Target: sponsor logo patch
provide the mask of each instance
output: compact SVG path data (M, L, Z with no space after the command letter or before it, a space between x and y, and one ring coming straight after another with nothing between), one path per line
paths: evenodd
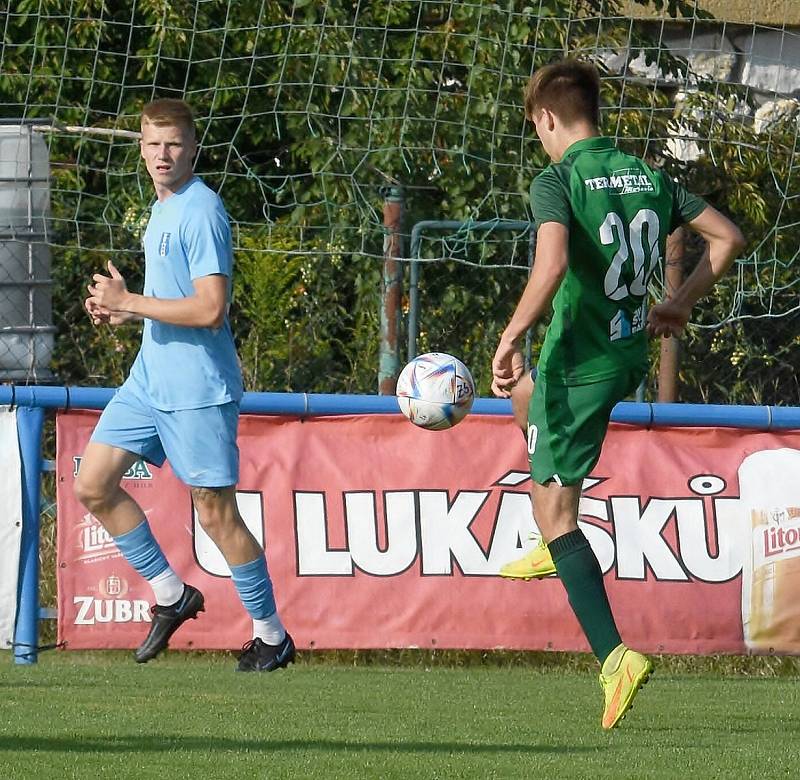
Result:
M622 195L640 193L649 193L654 191L654 187L648 176L633 168L614 171L611 175L585 179L584 184L590 191L609 190L613 193Z
M128 594L129 586L125 579L115 574L111 574L98 582L96 589L97 595L77 595L73 597L73 605L76 609L73 621L74 625L94 625L100 623L127 623L132 622L145 623L151 621L149 604L146 600L121 598Z

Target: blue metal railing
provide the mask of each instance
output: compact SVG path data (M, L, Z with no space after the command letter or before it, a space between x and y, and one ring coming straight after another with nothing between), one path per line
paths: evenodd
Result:
M38 653L38 622L42 611L39 606L39 520L42 472L45 465L40 451L45 409L103 409L115 392L111 388L98 388L0 385L0 405L16 406L23 484L23 522L20 563L19 596L14 643L15 663L35 664ZM706 405L621 402L612 411L611 421L645 427L727 427L768 431L800 429L800 407ZM245 393L241 406L242 413L306 417L349 414L395 414L400 412L395 396L318 394L308 393ZM472 414L511 415L511 404L507 399L475 399Z
M620 402L613 410L611 420L615 422L650 427L727 427L766 430L800 429L800 407ZM395 396L325 394L307 393L248 392L244 394L241 406L242 413L300 416L317 416L351 414L394 414L400 411ZM0 385L0 405L42 409L103 409L115 392L112 388ZM471 413L509 416L511 409L510 400L492 398L477 398Z

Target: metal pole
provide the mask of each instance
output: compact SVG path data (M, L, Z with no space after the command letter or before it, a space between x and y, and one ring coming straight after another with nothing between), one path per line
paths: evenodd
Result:
M420 265L417 260L412 260L410 264L409 275L409 306L407 359L410 361L417 356L417 352L419 299L419 281Z
M383 267L380 346L378 385L378 394L383 395L394 395L400 368L399 339L400 335L402 284L402 267L399 258L403 257L402 244L403 197L401 187L386 187L381 189L384 199L383 213L384 217Z
M420 265L418 258L419 248L421 240L421 232L416 230L415 225L411 241L411 256L409 274L409 300L407 360L410 361L417 356L417 344L419 324L419 287Z
M679 338L674 336L661 339L658 381L658 401L673 403L678 400L678 374L681 350L681 342ZM670 298L683 282L684 239L685 235L683 228L678 228L667 238L665 268L664 277L665 297Z
M37 662L38 654L39 586L40 499L42 462L41 449L41 440L45 411L40 407L18 407L16 412L21 461L23 486L22 499L23 504L19 583L18 588L19 595L14 643L15 664L32 664Z

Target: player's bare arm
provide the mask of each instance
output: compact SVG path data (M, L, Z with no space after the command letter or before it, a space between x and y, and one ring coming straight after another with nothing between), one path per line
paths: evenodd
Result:
M648 330L651 335L671 336L680 334L688 321L693 307L714 285L730 267L737 255L746 244L739 228L713 207L708 206L693 220L688 223L689 227L702 236L708 244L706 250L695 268L672 297L663 303L653 306L648 315Z
M193 280L194 294L183 298L170 299L141 295L128 291L124 279L112 262L108 261L109 277L98 273L93 276L94 284L88 285L94 304L113 312L122 312L135 317L143 317L178 326L218 328L223 324L227 308L227 277L221 274L209 275Z
M544 222L538 229L535 261L531 275L509 323L502 335L492 363L493 378L492 387L494 394L500 397L509 397L511 389L523 373L523 361L519 345L526 331L531 327L546 313L566 273L568 265L568 228L559 222Z

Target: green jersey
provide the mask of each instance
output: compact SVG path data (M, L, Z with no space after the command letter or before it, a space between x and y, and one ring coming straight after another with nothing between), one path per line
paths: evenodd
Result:
M580 384L608 379L625 370L647 367L647 282L664 257L667 236L679 225L692 220L706 208L706 203L657 170L653 170L639 158L620 152L608 137L591 137L570 145L560 162L549 165L531 184L531 200L536 226L555 220L569 229L568 270L553 300L553 317L547 332L537 369L551 380L568 384Z

